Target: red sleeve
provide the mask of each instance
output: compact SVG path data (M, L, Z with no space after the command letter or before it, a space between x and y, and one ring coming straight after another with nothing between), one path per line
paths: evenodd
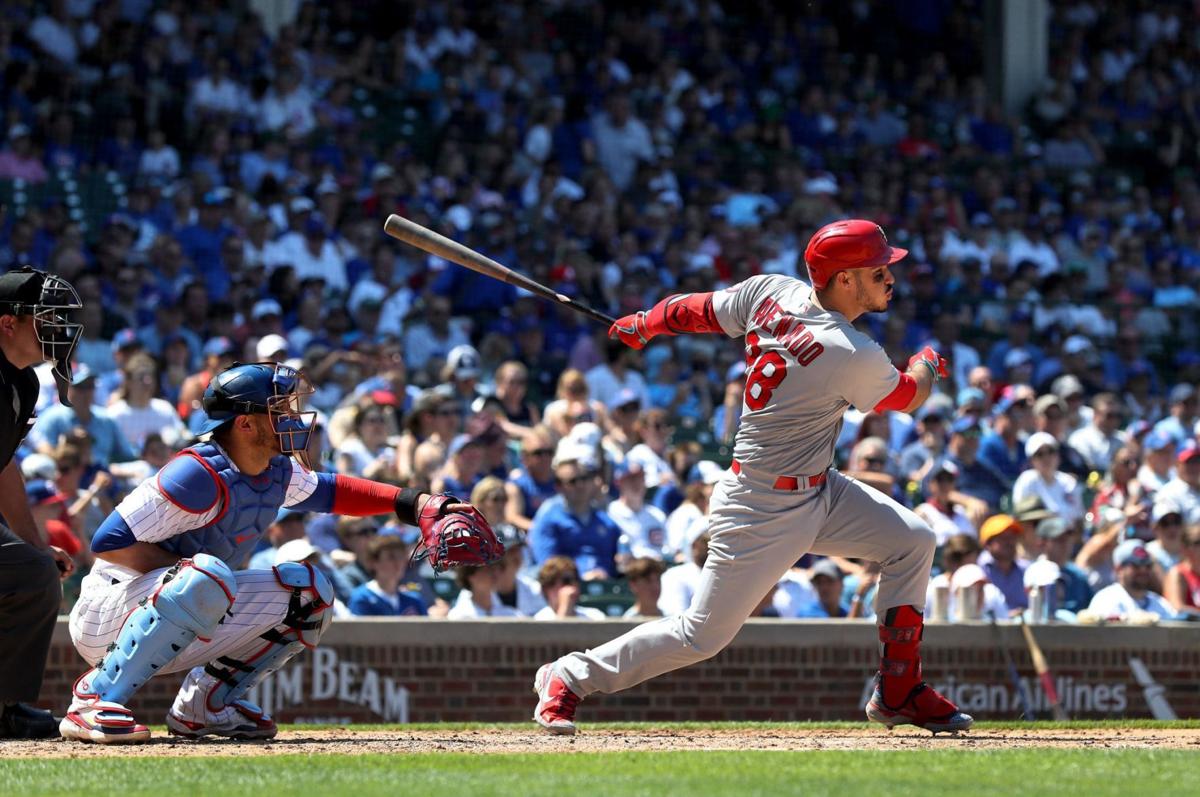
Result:
M917 385L915 378L906 373L900 373L898 385L874 407L874 411L879 412L894 410L904 411L912 401L916 393Z
M333 514L357 516L366 516L391 513L395 511L395 500L401 488L380 482L338 474L334 480L334 491L332 509Z
M675 335L683 333L719 333L723 331L717 319L713 306L713 292L674 295L664 299L646 313L647 330L654 335Z

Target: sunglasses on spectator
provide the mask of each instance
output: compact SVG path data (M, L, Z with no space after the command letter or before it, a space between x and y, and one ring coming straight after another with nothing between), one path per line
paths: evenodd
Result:
M1120 460L1115 463L1116 464L1123 467L1136 467L1140 464L1138 460L1130 458Z
M492 502L503 502L507 500L507 495L504 493L496 493L485 496L484 500Z
M591 413L581 413L574 416L569 416L568 420L573 423L590 422L594 419Z
M579 579L574 577L567 576L561 578L556 582L556 586L574 586L579 584Z
M864 462L869 465L876 466L881 466L886 464L886 458L880 457L867 457L869 458L864 458Z
M556 479L557 483L564 487L569 486L576 486L587 481L592 476L589 474L582 474L569 479Z
M366 416L363 420L363 422L370 423L381 423L385 422L385 417L378 415L372 415L370 416Z
M554 453L554 449L550 448L539 448L524 452L529 456L550 456Z
M1058 449L1052 448L1047 447L1039 450L1033 454L1033 458L1039 458L1058 454Z
M459 415L459 411L457 409L447 408L442 408L434 411L434 415L446 417L447 416L454 416Z

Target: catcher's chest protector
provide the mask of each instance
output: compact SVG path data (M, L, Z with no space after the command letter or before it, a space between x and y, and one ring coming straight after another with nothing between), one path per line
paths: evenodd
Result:
M220 479L218 501L221 507L217 518L209 525L172 537L159 544L182 557L190 557L201 551L220 558L236 570L244 567L265 531L273 521L283 503L291 475L291 460L283 455L274 457L266 471L257 476L247 476L238 471L215 444L201 443L186 450L181 456L196 456Z

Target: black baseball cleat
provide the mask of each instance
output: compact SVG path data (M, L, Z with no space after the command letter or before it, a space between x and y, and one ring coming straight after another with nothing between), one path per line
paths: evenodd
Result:
M22 703L4 704L0 719L0 738L40 739L47 738L55 738L59 736L58 721L52 716L51 712L35 708Z

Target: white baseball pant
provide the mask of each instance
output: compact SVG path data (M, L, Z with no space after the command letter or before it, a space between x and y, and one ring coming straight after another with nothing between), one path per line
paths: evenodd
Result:
M775 477L743 466L740 475L728 470L716 486L710 504L709 530L711 539L700 585L687 612L644 624L595 649L571 653L557 660L557 669L569 688L581 698L595 692L611 693L626 689L656 676L714 656L730 642L773 584L805 553L859 558L882 565L876 599L877 614L902 604L923 608L935 549L935 535L919 517L879 491L830 469L823 486L797 491L775 490Z

